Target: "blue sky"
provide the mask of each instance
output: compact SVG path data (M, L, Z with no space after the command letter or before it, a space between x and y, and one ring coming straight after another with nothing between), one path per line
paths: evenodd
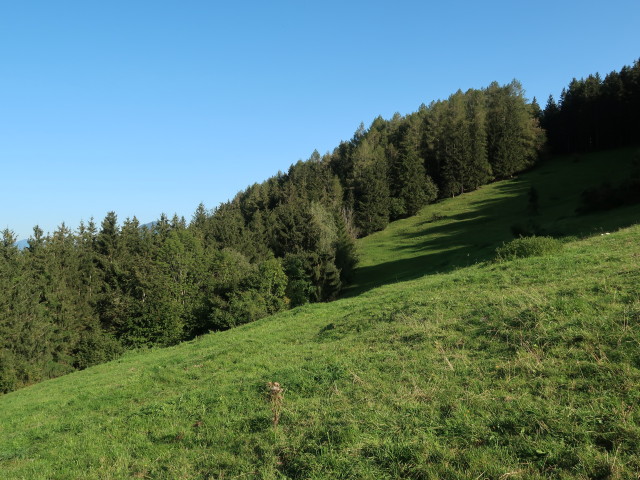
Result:
M350 137L362 121L368 126L376 115L404 114L461 89L484 87L494 80L504 84L515 78L521 81L529 98L536 96L543 107L549 94L556 96L572 78L616 70L640 58L640 5L639 1L435 2L415 1L233 2L199 1L0 1L0 162L2 169L0 196L0 228L9 227L20 238L28 238L34 225L51 232L63 221L72 229L93 216L98 224L110 209L122 219L136 215L141 222L154 221L162 212L190 217L200 201L210 209L252 183L261 181L301 159L307 159L315 148L324 153Z

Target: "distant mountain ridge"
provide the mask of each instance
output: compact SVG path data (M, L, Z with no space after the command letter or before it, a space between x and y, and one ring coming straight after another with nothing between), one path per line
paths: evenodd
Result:
M16 241L14 245L20 250L22 250L28 247L29 245L28 240L24 239L22 240Z

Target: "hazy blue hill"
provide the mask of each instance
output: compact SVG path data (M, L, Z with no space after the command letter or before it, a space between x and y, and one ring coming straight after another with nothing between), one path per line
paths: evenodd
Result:
M18 248L18 249L22 250L28 247L29 245L28 240L24 239L16 242L15 244Z

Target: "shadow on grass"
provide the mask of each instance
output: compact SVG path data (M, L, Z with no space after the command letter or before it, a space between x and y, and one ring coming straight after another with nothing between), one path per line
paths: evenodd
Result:
M342 297L352 297L382 285L415 279L428 274L443 273L492 259L498 246L513 239L511 226L534 222L542 227L542 231L557 237L591 235L600 231L611 231L638 223L640 208L630 209L618 209L614 212L589 215L576 215L574 210L578 200L577 191L569 192L563 197L566 204L561 221L556 208L532 216L527 211L528 193L531 183L527 175L492 187L494 191L493 198L484 198L478 201L470 200L459 208L467 210L460 213L438 215L413 223L419 230L397 231L389 239L389 250L402 253L403 258L357 269L354 283L344 291ZM407 253L415 253L414 257L406 258ZM561 193L552 192L555 196Z
M344 291L344 297L354 296L381 285L414 279L430 273L441 273L489 259L493 256L496 247L506 240L511 239L510 222L523 211L519 197L526 194L528 183L518 180L491 187L496 191L496 198L467 202L466 211L417 222L418 230L396 232L394 237L398 242L389 246L390 250L415 252L415 256L358 268L354 284Z

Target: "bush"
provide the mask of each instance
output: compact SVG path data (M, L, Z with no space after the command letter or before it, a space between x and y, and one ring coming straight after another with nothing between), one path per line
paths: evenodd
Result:
M516 238L525 237L530 237L545 236L545 230L535 221L530 220L525 223L519 223L515 224L510 227L512 235Z
M624 182L617 186L613 186L607 182L603 182L599 187L592 187L585 190L581 193L580 204L576 209L576 213L585 214L600 211L604 211L627 205L632 205L640 203L640 178L635 178L632 173L632 178Z
M124 349L120 343L113 337L103 332L87 330L82 336L74 351L74 355L75 359L73 364L74 368L83 369L115 359L123 353Z
M19 382L16 373L17 368L16 367L13 354L10 351L0 348L0 394L9 392L14 390L19 386Z
M519 238L504 244L496 249L496 260L500 261L535 256L540 256L559 252L562 248L562 243L558 240L551 237L540 237L532 236Z

